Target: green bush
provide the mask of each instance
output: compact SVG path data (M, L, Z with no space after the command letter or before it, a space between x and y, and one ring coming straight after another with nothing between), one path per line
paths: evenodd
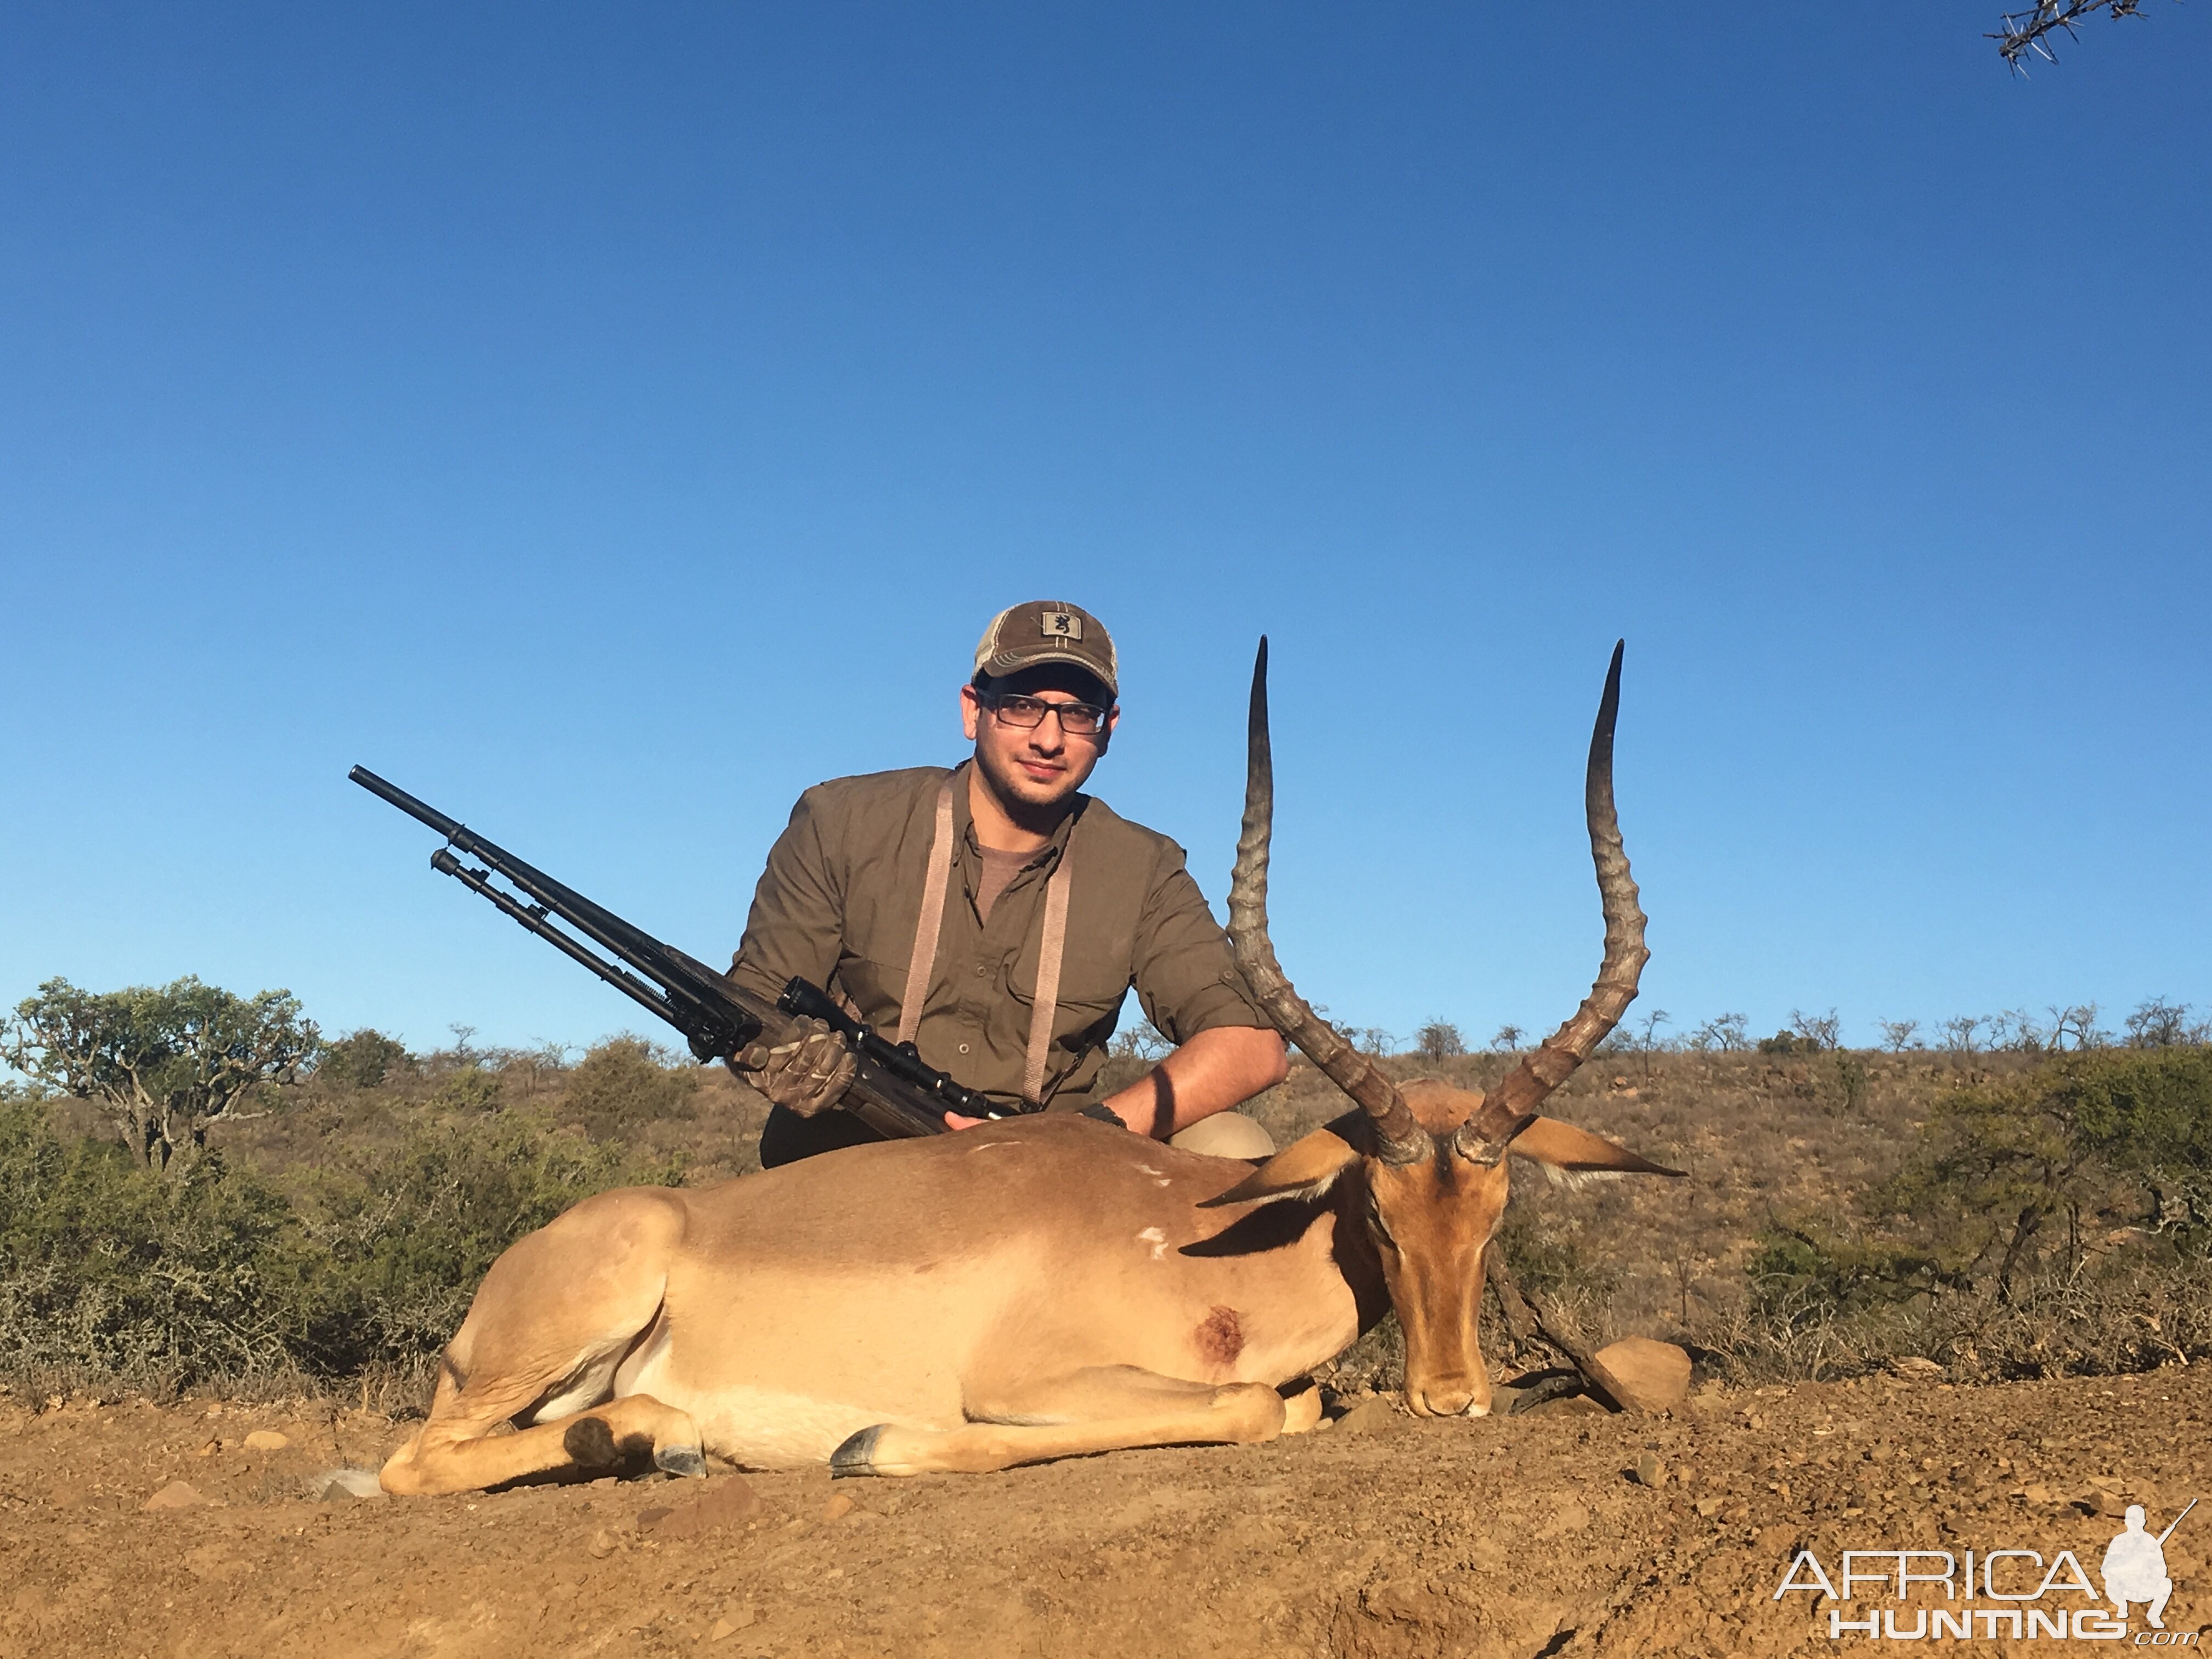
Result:
M0 1327L14 1368L73 1370L126 1376L258 1374L287 1364L286 1313L301 1278L302 1238L284 1199L258 1177L229 1168L217 1153L197 1158L179 1179L165 1179L110 1141L55 1136L42 1103L21 1099L0 1103Z
M1940 1358L1962 1376L2038 1376L2060 1370L2108 1371L2193 1358L2205 1350L2212 1283L2212 1049L2178 1047L2068 1053L2001 1079L1957 1088L1938 1101L1896 1175L1864 1194L1856 1222L1770 1227L1747 1263L1752 1289L1740 1351L1782 1372L1863 1368L1878 1355L1912 1351Z
M337 1377L376 1364L414 1365L449 1339L486 1267L506 1246L590 1194L627 1184L672 1184L680 1173L673 1163L645 1164L527 1113L449 1118L416 1126L397 1141L280 1183L209 1152L176 1179L148 1170L112 1143L56 1134L42 1103L21 1098L0 1103L0 1366L21 1373L58 1371L177 1386L290 1371Z
M1917 1355L1934 1360L1960 1382L2132 1372L2212 1358L2212 1280L2199 1267L2138 1261L2112 1261L2089 1275L2042 1267L2021 1273L2002 1298L1983 1288L1842 1308L1808 1284L1796 1293L1779 1284L1706 1337L1727 1364L1741 1380L1823 1380L1878 1370L1899 1355Z
M313 1071L318 1079L357 1089L374 1089L414 1068L416 1062L402 1043L374 1030L364 1027L326 1045Z
M1978 1283L2003 1299L2025 1268L2050 1262L2070 1274L2088 1262L2094 1239L2138 1238L2183 1261L2202 1261L2212 1249L2212 1049L2173 1048L2067 1053L2016 1076L1954 1090L1938 1102L1897 1174L1862 1200L1862 1237L1821 1226L1775 1226L1764 1234L1747 1267L1759 1306L1845 1311Z
M321 1374L345 1374L373 1363L400 1363L437 1351L451 1335L484 1272L507 1246L586 1196L621 1185L675 1185L682 1172L678 1163L646 1163L528 1112L455 1119L418 1128L393 1148L363 1151L337 1167L303 1179L295 1210L317 1252L318 1279L295 1339L303 1365Z
M651 1045L635 1037L619 1037L592 1048L570 1074L562 1113L565 1121L577 1124L595 1138L608 1138L632 1132L641 1124L668 1118L690 1118L695 1112L692 1097L700 1085L696 1070L667 1066Z
M1753 1285L1754 1306L1764 1314L1799 1316L1813 1310L1854 1311L1948 1288L1963 1288L1962 1282L1930 1253L1888 1243L1843 1237L1834 1234L1776 1226L1760 1235L1746 1269Z
M490 1112L501 1104L504 1085L500 1074L485 1069L478 1060L471 1059L450 1071L432 1093L427 1104L433 1112L446 1115L475 1115Z
M2197 1047L2069 1053L2016 1077L1956 1090L1939 1103L1900 1174L1869 1195L1868 1209L1899 1231L1926 1239L1955 1273L1992 1275L2001 1295L2024 1265L2062 1251L2069 1267L2083 1259L2088 1232L2115 1225L2136 1225L2185 1256L2202 1257L2212 1243L2212 1051Z

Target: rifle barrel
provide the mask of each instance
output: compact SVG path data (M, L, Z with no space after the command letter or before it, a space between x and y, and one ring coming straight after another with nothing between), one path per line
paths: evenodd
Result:
M599 957L539 915L518 903L490 884L479 872L466 867L449 849L441 847L431 856L433 868L454 878L491 902L504 914L670 1024L678 1024L671 1000L631 974Z
M447 842L430 858L434 870L458 879L507 915L683 1033L699 1060L731 1057L782 1022L787 1012L687 954L649 935L362 766L349 772L349 780L443 836ZM969 1097L958 1085L871 1036L859 1045L857 1070L843 1105L885 1136L896 1137L944 1133L945 1096L958 1105ZM617 959L608 962L553 921L556 917ZM492 884L495 875L521 891L521 900ZM817 988L804 987L816 1000L828 1001ZM463 858L479 860L486 869L472 868Z
M349 769L348 779L435 830L450 841L468 835L465 826L357 763Z
M2185 1508L2159 1536L2158 1542L2162 1545L2186 1516L2196 1505L2198 1500L2193 1498Z
M595 903L365 768L358 765L349 769L349 779L441 834L460 854L482 859L494 871L629 965L659 981L671 968L665 947ZM520 907L502 906L512 917L558 945L558 939L532 924ZM476 882L468 883L478 891L498 902L496 892ZM459 876L459 868L448 868L434 859L434 866L445 873ZM633 988L609 980L635 996ZM677 999L672 987L666 1000L671 1006ZM575 957L572 941L562 948ZM593 969L606 978L604 968Z

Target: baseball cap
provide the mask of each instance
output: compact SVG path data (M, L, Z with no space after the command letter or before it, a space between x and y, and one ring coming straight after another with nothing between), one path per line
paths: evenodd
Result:
M1094 616L1079 607L1053 601L1032 601L1012 606L994 617L978 643L975 661L975 672L997 678L1044 664L1062 663L1079 667L1100 681L1110 695L1118 697L1118 670L1116 653L1109 635Z

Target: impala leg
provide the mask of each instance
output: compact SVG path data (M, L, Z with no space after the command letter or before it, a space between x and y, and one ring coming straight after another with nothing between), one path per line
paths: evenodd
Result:
M928 1473L984 1473L1024 1463L1142 1446L1215 1443L1249 1443L1272 1439L1286 1429L1286 1402L1273 1387L1262 1383L1208 1384L1170 1377L1133 1367L1091 1367L1064 1376L979 1395L968 1404L971 1422L957 1430L933 1431L881 1424L852 1437L831 1455L832 1474L909 1475Z
M667 1248L682 1219L665 1195L633 1189L590 1200L509 1249L493 1266L441 1362L431 1411L421 1431L386 1462L380 1482L392 1494L438 1493L483 1488L532 1477L591 1478L648 1455L660 1468L690 1476L706 1473L698 1430L688 1414L643 1393L611 1400L616 1374L624 1358L653 1338L666 1283Z
M454 1419L429 1424L386 1462L379 1479L385 1490L396 1495L420 1495L483 1489L532 1477L586 1479L612 1473L626 1462L650 1455L655 1465L673 1474L704 1475L697 1429L689 1415L648 1395L634 1394L563 1419L505 1435L489 1432L503 1417L488 1424Z

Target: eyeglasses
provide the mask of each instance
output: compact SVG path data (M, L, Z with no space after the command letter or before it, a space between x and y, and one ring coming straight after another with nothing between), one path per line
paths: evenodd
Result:
M1039 727L1048 712L1057 717L1063 732L1070 737L1094 737L1105 731L1109 710L1081 702L1050 702L1029 696L984 694L980 699L1006 725L1023 728Z

